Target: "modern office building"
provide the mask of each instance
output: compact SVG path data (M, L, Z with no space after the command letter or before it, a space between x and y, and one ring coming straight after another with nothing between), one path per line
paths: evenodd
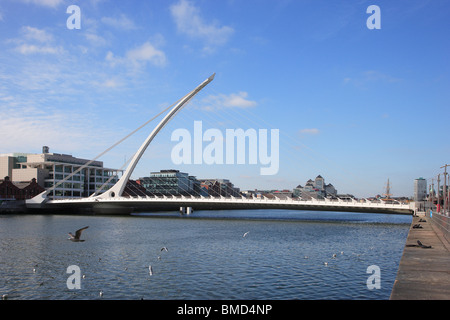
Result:
M158 172L151 172L149 177L143 177L138 179L137 182L146 189L148 194L158 196L164 195L167 196L189 195L200 196L200 182L193 176L189 176L189 174L181 172L178 170L169 169L171 170L161 170Z
M422 178L415 179L414 184L414 201L422 201L426 199L427 195L427 183L425 179L421 177Z
M8 176L13 183L32 181L34 178L40 186L46 189L53 188L48 196L52 199L66 198L87 197L91 195L95 192L101 193L107 190L117 182L120 170L103 167L103 162L77 158L71 155L50 153L48 147L43 147L43 152L40 154L22 153L0 154L0 176ZM67 179L61 183L66 177Z

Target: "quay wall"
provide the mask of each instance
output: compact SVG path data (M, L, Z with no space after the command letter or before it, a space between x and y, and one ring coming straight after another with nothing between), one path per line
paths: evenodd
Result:
M441 232L446 241L450 243L450 217L442 214L437 213L433 213L427 212L426 214L431 220L431 221L436 228Z
M429 212L413 217L411 225L405 245L399 267L390 298L392 300L450 300L450 247L448 227L449 218L445 216L432 213L431 218Z

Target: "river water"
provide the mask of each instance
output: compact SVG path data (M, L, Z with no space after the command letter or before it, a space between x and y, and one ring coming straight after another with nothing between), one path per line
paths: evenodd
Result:
M378 214L271 210L235 210L231 211L199 211L187 216L181 216L177 213L143 213L130 216L42 215L0 215L0 295L8 294L8 299L59 299L63 300L78 299L184 299L189 300L254 299L286 300L299 299L351 299L378 300L389 299L411 222L411 216ZM82 235L83 242L70 242L67 233L89 225ZM374 274L368 272L369 266L378 266L381 286L369 289L367 282L374 284ZM68 270L69 265L78 267L80 272Z

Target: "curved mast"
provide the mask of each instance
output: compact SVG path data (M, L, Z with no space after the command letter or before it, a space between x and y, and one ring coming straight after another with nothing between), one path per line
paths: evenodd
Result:
M208 84L214 79L215 73L204 81L192 91L182 98L178 104L173 107L170 111L155 128L147 138L136 153L132 159L129 165L124 173L117 183L112 187L108 190L102 194L94 197L94 198L99 199L119 197L122 196L123 192L128 181L137 164L147 148L151 142L154 138L165 125L174 117L177 112L181 110L183 106L199 92Z

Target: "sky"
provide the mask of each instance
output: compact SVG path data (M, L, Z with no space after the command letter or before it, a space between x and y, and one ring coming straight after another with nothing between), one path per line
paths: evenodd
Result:
M320 175L340 193L349 193L361 198L384 193L388 178L393 196L413 196L414 179L421 177L435 183L442 166L450 162L449 126L450 106L450 0L336 1L312 0L154 0L150 1L74 0L0 0L0 153L22 152L39 154L44 146L49 146L51 152L92 159L189 92L215 72L215 77L154 139L133 173L132 178L136 179L162 169L176 169L199 178L226 178L242 190L265 189L292 189ZM269 133L265 142L269 143L272 129L278 130L279 169L272 175L261 175L262 159L252 164L247 157L244 164L175 163L172 153L177 143L171 136L178 129L185 129L194 136L194 124L201 121L203 132L213 129L225 134L228 129L265 130ZM159 117L99 159L109 168L121 168L133 155L159 121ZM379 13L366 11L371 4L379 7ZM380 28L369 28L368 22L378 22ZM201 147L205 150L210 142L205 141ZM257 147L261 147L263 137L259 137Z

